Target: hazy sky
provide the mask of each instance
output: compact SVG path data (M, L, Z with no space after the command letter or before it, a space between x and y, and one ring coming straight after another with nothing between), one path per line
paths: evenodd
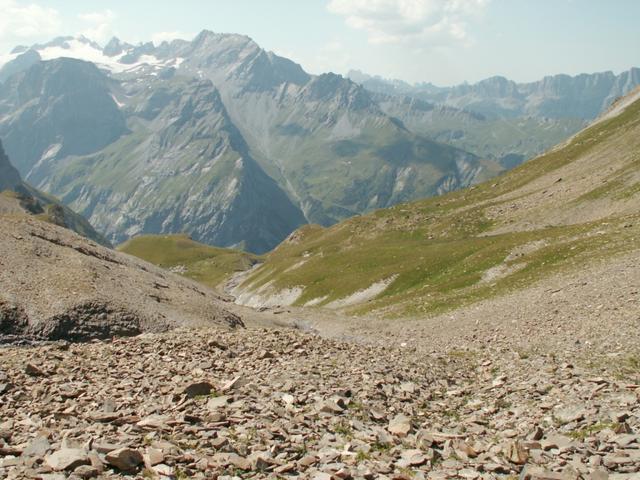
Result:
M0 0L0 53L6 53L17 45L46 41L55 36L83 34L103 44L113 35L130 42L169 39L177 37L190 39L203 29L248 34L264 48L296 60L312 73L327 71L344 73L352 68L390 78L398 78L413 82L427 81L442 85L476 81L494 75L503 75L518 81L536 80L548 74L565 73L573 74L609 70L619 72L640 64L640 0L183 0L177 1L139 0L36 0L32 1Z

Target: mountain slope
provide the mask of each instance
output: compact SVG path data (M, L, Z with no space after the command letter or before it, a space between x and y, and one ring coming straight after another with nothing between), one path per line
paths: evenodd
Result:
M62 37L19 53L3 68L6 78L0 97L0 110L7 113L0 122L0 131L7 139L7 147L23 174L41 189L54 193L88 218L117 243L141 233L188 233L196 240L221 246L237 246L261 253L275 246L300 224L311 220L326 225L357 214L411 199L445 192L488 178L502 170L500 164L430 140L407 130L400 122L384 113L364 89L337 75L310 76L296 63L263 50L247 36L203 32L192 41L178 40L155 47L151 44L132 46L114 38L104 49L85 38ZM54 84L72 75L76 84L92 85L94 96L105 100L100 111L73 112L72 119L87 115L109 127L100 129L113 134L106 140L85 135L80 126L59 121L60 113L51 107L76 95L71 89L52 92L47 88L38 100L19 92L36 90L35 86ZM26 126L36 122L37 141L21 145ZM85 148L72 148L77 138L85 138Z
M22 181L18 172L10 162L0 141L0 214L33 215L40 219L72 230L102 245L109 247L109 242L101 235L81 216L62 204L56 199L34 188Z
M10 162L8 157L5 152L1 142L0 143L0 192L6 190L13 190L21 181L20 175Z
M89 219L116 244L138 233L162 233L187 232L200 241L225 246L241 246L252 251L263 252L278 244L289 232L304 222L304 217L279 188L252 159L244 140L230 120L216 90L210 82L179 77L170 68L160 77L148 74L141 85L138 76L107 87L108 79L98 72L104 95L117 111L117 118L127 121L117 139L104 148L103 142L94 139L88 149L74 149L75 155L70 155L66 145L83 132L70 125L60 127L60 143L49 147L50 139L32 146L35 152L26 164L30 171L29 177L43 190L52 192ZM66 60L60 65L36 66L37 71L60 70L69 73L79 70L78 75L86 73L85 69L96 67L76 60ZM48 108L40 118L47 124L57 123L60 115ZM20 132L9 122L4 127L14 137ZM94 72L76 81L92 82ZM18 89L28 88L17 77ZM37 101L43 105L48 99L42 95ZM30 69L23 76L34 76ZM69 89L62 96L73 95Z
M6 79L0 87L0 134L6 138L6 148L27 181L61 198L107 233L110 240L118 243L140 233L187 233L197 241L245 248L261 253L275 246L301 223L312 222L327 226L348 217L403 202L447 192L490 178L570 135L583 123L578 119L521 118L524 107L514 106L513 117L505 120L423 102L375 95L356 83L334 74L309 75L296 63L264 50L247 36L202 31L193 41L177 40L156 46L150 43L133 46L115 38L104 48L85 38L64 37L24 50L16 50L3 69ZM482 94L508 107L520 88L496 79L472 91L469 98ZM560 81L529 90L528 105L556 96L559 104L568 94ZM584 96L566 100L592 109L592 103ZM633 74L626 83L620 80L620 89L634 82Z
M0 111L4 115L0 127L0 135L14 164L27 181L38 185L55 167L54 159L87 154L103 148L117 139L126 132L125 120L109 92L108 79L91 63L63 58L50 62L39 62L8 79L0 90Z
M411 133L400 122L384 113L366 91L352 82L335 74L325 74L315 77L306 74L297 64L263 50L248 37L237 35L220 35L205 31L189 44L177 44L175 55L186 58L180 65L179 71L208 76L219 89L231 117L247 140L253 154L269 174L277 180L303 210L308 221L329 225L349 216L409 199L432 195L464 186L494 174L501 169L498 165Z
M26 216L0 215L0 340L7 335L20 339L30 338L73 341L135 335L145 331L163 331L182 326L204 326L233 327L243 325L239 318L222 308L220 299L211 292L185 279L163 271L151 265L97 245L68 230Z
M344 222L329 229L306 227L298 231L267 257L263 266L248 273L235 292L240 302L255 305L275 302L348 309L354 313L375 310L394 316L439 312L526 286L552 273L627 251L636 251L640 214L640 179L637 174L640 148L640 101L636 101L617 113L585 130L567 143L493 181L439 198L398 206Z
M450 87L439 87L429 84L410 85L401 81L391 81L354 71L347 75L373 93L384 112L400 119L411 131L466 150L482 157L495 159L509 169L543 152L574 134L605 110L618 98L628 93L640 84L640 69L633 68L618 75L609 72L579 75L574 77L566 75L549 76L537 82L519 84L502 77L493 77L471 85L467 84Z
M386 113L401 120L409 130L474 153L483 158L494 158L506 169L512 168L563 141L585 126L585 121L580 118L566 118L558 119L530 116L508 118L493 118L474 112L434 104L413 97L376 94L375 98Z

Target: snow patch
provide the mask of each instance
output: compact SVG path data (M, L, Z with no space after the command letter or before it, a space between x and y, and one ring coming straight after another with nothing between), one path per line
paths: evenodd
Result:
M121 109L126 105L123 103L119 102L115 95L111 94L111 97L119 109Z
M56 156L62 148L63 145L60 143L56 144L54 144L49 147L43 154L40 160L40 161L44 161L52 158Z
M254 308L266 307L287 306L294 304L303 293L303 289L299 287L286 288L278 291L273 290L273 281L267 283L255 291L246 292L239 294L236 298L235 303Z
M318 297L311 300L307 302L302 306L307 307L317 306L328 298L328 294L324 296Z
M367 288L356 292L346 297L331 302L325 306L326 308L337 309L358 304L373 299L384 291L399 275L393 275L393 276L373 284Z
M304 265L307 261L308 260L301 260L285 270L283 273L287 273L296 269Z
M129 52L124 52L116 56L110 57L106 55L94 45L75 39L70 39L62 46L50 46L37 50L43 60L51 60L61 58L72 58L93 63L100 67L106 68L114 73L120 73L137 69L145 65L156 66L164 66L167 62L162 61L151 55L142 55L135 64L124 64L119 61Z

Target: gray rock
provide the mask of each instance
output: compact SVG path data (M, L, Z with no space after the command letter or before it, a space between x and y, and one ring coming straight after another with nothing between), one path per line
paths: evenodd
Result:
M50 444L47 438L40 436L33 440L25 449L22 454L24 456L31 456L42 457L46 455L50 448Z
M70 471L82 465L87 465L91 463L88 456L88 452L82 449L70 448L64 448L45 457L46 464L56 471Z
M144 462L143 455L137 450L126 448L122 448L120 449L109 452L105 457L106 462L124 472L129 472L134 471Z
M99 469L91 465L82 465L78 467L73 471L74 475L83 479L88 479L97 477L100 473Z
M584 419L586 414L584 407L579 405L574 405L554 410L554 416L561 424L565 424Z
M207 402L207 406L208 410L212 411L216 411L223 407L225 407L228 403L231 397L227 396L217 396L219 397L214 397L209 399Z
M390 421L388 427L388 431L393 434L400 437L404 437L408 435L412 428L411 423L411 419L406 416L402 414L399 414Z

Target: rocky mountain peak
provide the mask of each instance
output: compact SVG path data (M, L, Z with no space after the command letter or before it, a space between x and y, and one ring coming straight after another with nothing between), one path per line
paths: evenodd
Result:
M33 82L30 86L35 88L31 91L33 98L43 96L56 96L84 90L95 90L105 85L106 80L98 68L92 63L70 58L61 58L36 64L27 71L23 79L25 83Z
M134 47L127 43L123 42L118 38L114 36L105 46L102 52L107 56L111 57L116 56L121 54L125 51Z
M358 110L369 108L375 105L369 93L360 85L335 73L326 73L313 78L305 87L302 94L308 100L320 102L330 102L341 108L352 108Z
M103 149L127 130L125 119L109 91L107 78L94 64L70 58L59 59L37 63L25 71L11 77L6 83L7 87L0 96L0 108L13 112L11 118L0 129L7 150L15 165L26 180L36 183L49 174L48 168L42 168L36 178L30 175L31 168L40 161L42 167L59 155L82 155L88 153L98 146Z
M205 30L198 35L190 44L189 51L183 52L188 65L199 70L204 70L220 84L232 80L242 86L242 90L257 91L263 91L272 89L284 83L291 83L303 86L311 77L297 63L264 50L248 36L236 34L220 34Z
M76 36L78 37L70 36L59 36L48 42L34 45L31 48L35 50L43 50L55 47L68 50L71 49L73 44L80 44L99 51L103 49L99 44L83 35Z
M231 63L236 63L240 60L257 53L261 48L249 37L245 35L235 34L216 33L208 30L204 30L195 37L191 43L192 53L198 56L207 55L210 59L215 60L219 65L223 65Z
M33 65L41 61L41 57L38 52L32 49L28 49L23 53L19 54L16 58L2 66L0 69L0 82L4 82L9 78L14 75L28 69Z
M517 94L517 84L514 82L502 76L493 76L478 83L476 88L482 91L486 95L490 95L498 98Z
M97 50L101 50L101 46L96 42L90 39L83 35L80 35L74 39L81 43L89 46Z

